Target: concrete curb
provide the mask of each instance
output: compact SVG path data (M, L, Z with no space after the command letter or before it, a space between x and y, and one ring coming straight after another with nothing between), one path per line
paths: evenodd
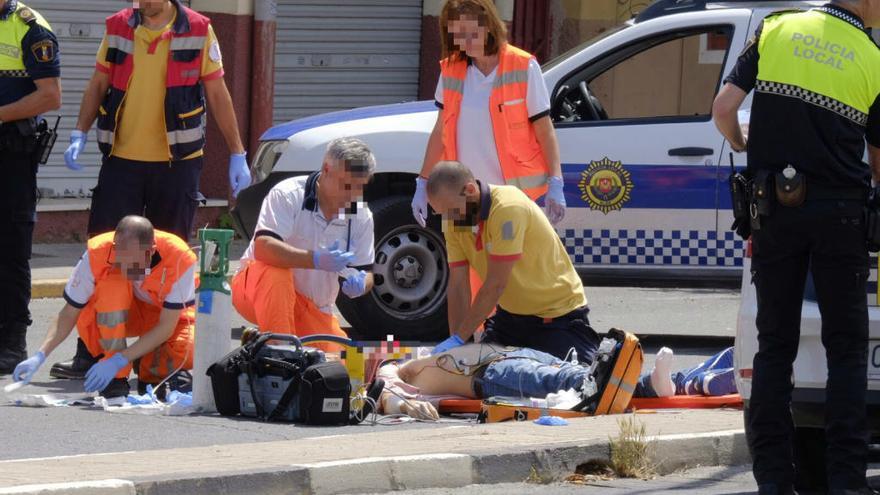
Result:
M32 281L31 288L31 295L32 299L58 298L62 297L67 280L63 279L47 279Z
M591 460L609 458L609 442L597 440L586 445L575 446L567 445L502 453L444 454L368 458L292 465L285 469L214 473L189 477L178 475L127 480L106 480L98 482L22 486L0 490L0 495L18 495L57 494L144 495L289 494L295 493L325 495L345 494L431 488L455 488L475 484L489 484L531 481L546 483L559 481L575 471L577 466ZM687 467L722 465L740 465L750 462L744 434L741 429L697 434L652 436L654 459L660 474L666 474Z

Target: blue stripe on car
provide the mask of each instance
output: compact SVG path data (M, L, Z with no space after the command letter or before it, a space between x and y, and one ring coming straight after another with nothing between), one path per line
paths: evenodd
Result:
M275 126L266 131L261 137L260 141L275 140L285 140L300 132L322 126L363 119L437 111L433 100L386 105L366 107L311 116Z
M630 175L633 187L630 193L630 199L624 203L623 209L640 208L667 209L714 209L718 207L725 209L731 208L727 182L727 171L722 172L716 167L679 165L638 165L624 164L624 168ZM584 208L590 207L581 184L589 164L563 164L566 202L569 207Z

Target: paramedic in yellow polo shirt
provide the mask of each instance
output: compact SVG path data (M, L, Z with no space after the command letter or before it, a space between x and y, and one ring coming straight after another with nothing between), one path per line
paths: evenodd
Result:
M88 231L90 236L112 230L122 217L132 214L144 215L159 229L173 233L185 240L189 239L197 203L204 199L199 192L206 119L206 100L233 156L230 161L230 179L234 195L251 183L244 148L240 138L232 101L225 83L220 47L208 18L182 5L179 0L140 0L138 8L127 8L107 19L107 30L98 52L96 70L83 98L76 130L72 131L70 147L65 156L69 168L81 169L76 159L85 145L88 132L97 117L97 142L104 156L97 187L94 192Z
M234 196L250 184L250 176L231 98L224 81L221 49L208 18L182 5L180 0L141 0L106 19L106 33L97 54L96 70L83 96L76 129L71 133L71 143L65 154L65 163L74 171L82 168L76 159L84 148L90 128L97 119L96 139L103 156L97 186L93 192L88 229L89 237L114 230L120 220L129 215L147 216L156 229L172 233L187 242L190 236L198 203L204 199L199 190L205 138L206 101L230 149L229 178ZM52 377L81 379L94 361L80 340L73 360L55 364L50 373Z
M513 186L492 186L476 181L468 168L459 162L441 162L435 166L428 180L427 191L430 205L443 216L450 272L448 302L450 337L435 348L436 354L467 342L493 309L496 313L486 321L483 342L495 342L503 345L532 348L565 359L575 350L580 361L590 362L600 339L589 325L587 302L582 284L560 239L542 210L524 193ZM469 267L473 267L485 281L471 304Z

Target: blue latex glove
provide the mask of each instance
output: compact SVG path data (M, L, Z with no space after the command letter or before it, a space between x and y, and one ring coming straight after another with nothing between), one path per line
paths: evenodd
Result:
M249 186L251 182L251 177L246 158L246 153L240 154L233 154L230 156L229 167L229 180L232 191L235 199L241 191Z
M357 274L349 275L343 283L341 288L343 293L350 298L354 299L363 295L366 291L366 281L367 273L360 269Z
M314 251L313 256L313 265L315 269L331 272L338 272L347 267L354 257L354 253L350 252L343 252L339 247L338 239L330 248L322 248Z
M33 376L45 361L46 357L44 353L41 351L35 355L18 364L13 372L13 381L20 382L29 383Z
M108 359L100 361L92 366L86 373L84 388L86 392L98 392L103 391L120 370L128 364L128 360L120 353L117 353Z
M533 421L536 424L546 426L565 426L569 424L568 421L563 418L555 416L541 416L541 417Z
M459 346L464 345L464 342L457 334L452 336L440 343L435 347L431 353L431 355L434 355L442 353Z
M564 183L562 177L553 176L548 180L549 188L545 200L545 208L547 217L553 225L557 224L564 218L566 209L566 201L564 195Z
M428 202L426 188L427 180L421 177L416 177L416 190L411 205L414 218L423 229L426 225L426 220L428 212Z
M84 150L87 140L87 133L74 129L70 135L70 144L64 155L66 165L70 170L79 171L83 168L77 161L79 154Z

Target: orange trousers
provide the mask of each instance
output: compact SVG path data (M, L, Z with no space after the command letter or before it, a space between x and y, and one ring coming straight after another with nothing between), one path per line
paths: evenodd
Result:
M134 298L132 284L120 273L115 273L97 282L93 296L81 312L77 322L78 333L92 356L104 355L102 361L127 348L126 338L139 337L153 329L158 322L162 308ZM157 384L177 369L191 370L193 365L195 309L191 306L183 310L171 337L158 348L139 359L138 380L144 383ZM115 378L128 378L132 367L131 363L120 370Z
M296 291L292 269L280 268L257 261L251 261L248 266L239 272L232 280L232 304L241 316L258 326L261 332L266 332L295 335L301 337L317 334L328 334L348 338L334 315L323 312L307 297ZM326 343L315 343L308 346L320 348L326 352L340 352L342 347L334 344Z

